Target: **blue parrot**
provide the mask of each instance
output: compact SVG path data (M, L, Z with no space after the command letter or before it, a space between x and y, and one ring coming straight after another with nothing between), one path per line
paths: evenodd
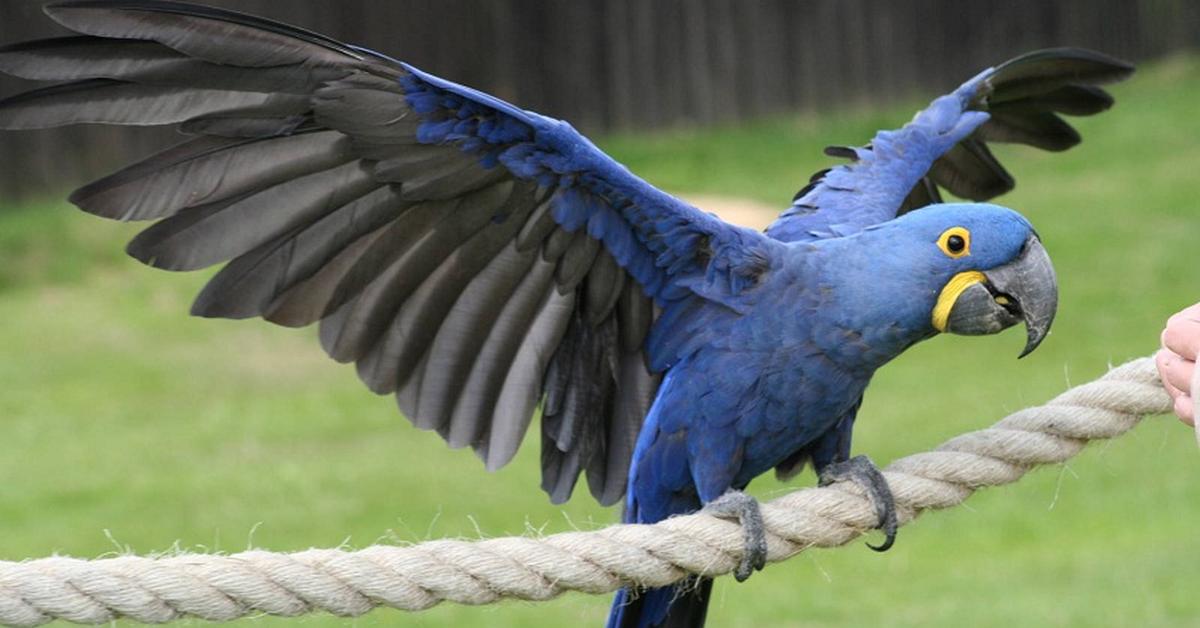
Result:
M878 511L888 547L895 537L895 510L884 478L866 457L851 458L851 430L873 372L915 343L940 333L991 334L1024 321L1029 353L1044 339L1055 313L1058 288L1049 258L1030 222L1013 210L981 202L1011 189L1012 179L988 149L988 142L1012 142L1063 151L1080 138L1057 114L1089 115L1108 109L1113 99L1096 85L1128 76L1131 66L1098 53L1068 48L1034 52L983 72L933 103L900 130L881 132L866 147L827 149L850 162L818 174L765 233L725 223L640 180L564 122L530 112L369 50L251 15L163 0L81 0L48 5L48 16L77 35L0 48L0 72L57 84L0 100L0 129L33 129L73 124L178 125L183 142L75 191L70 199L84 211L114 220L154 221L127 246L131 256L158 268L184 272L223 263L191 308L196 316L263 319L285 326L320 325L320 343L333 359L352 363L373 392L394 395L401 411L420 428L435 430L453 447L471 446L491 471L511 461L540 405L542 487L556 503L568 499L580 474L602 505L624 500L624 521L649 522L707 507L742 521L748 537L738 579L762 567L766 555L757 503L739 491L768 469L788 477L810 462L824 483L847 478L863 485ZM614 603L609 626L701 626L712 581L703 579L686 587L620 591ZM975 202L943 204L939 187Z

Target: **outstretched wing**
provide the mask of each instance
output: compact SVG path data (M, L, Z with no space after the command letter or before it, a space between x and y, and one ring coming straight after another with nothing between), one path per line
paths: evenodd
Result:
M1113 103L1112 97L1097 85L1122 80L1132 74L1134 66L1094 51L1060 48L1030 52L981 73L947 95L938 98L900 130L879 132L867 147L827 147L828 156L847 158L852 162L816 173L794 199L792 205L767 230L768 236L781 241L801 241L846 235L926 205L941 202L939 187L967 200L984 201L1012 190L1015 181L988 149L988 142L1020 143L1051 151L1063 151L1081 142L1079 134L1058 115L1092 115L1107 110Z
M433 76L375 53L295 28L238 13L159 0L66 2L46 8L50 17L81 36L24 43L0 50L0 71L32 79L68 82L0 101L0 129L31 129L79 123L177 126L191 139L76 191L70 199L87 212L117 220L157 220L129 244L128 253L151 266L182 271L228 262L205 287L192 308L200 316L265 319L292 327L320 321L320 341L333 359L356 363L361 378L375 393L395 393L400 408L419 427L437 430L453 447L472 446L492 470L512 459L543 397L543 486L557 502L568 498L581 469L599 501L613 504L623 493L630 452L659 378L645 367L644 340L660 306L685 297L733 304L764 268L770 240L696 210L635 177L567 125Z

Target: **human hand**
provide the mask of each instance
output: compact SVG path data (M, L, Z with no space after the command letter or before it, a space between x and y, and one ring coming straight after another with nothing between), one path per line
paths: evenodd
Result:
M1166 390L1174 400L1174 410L1181 420L1190 425L1195 425L1195 407L1192 395L1191 385L1195 368L1195 362L1200 344L1200 302L1175 314L1169 318L1161 337L1162 348L1156 355L1156 363L1160 377Z

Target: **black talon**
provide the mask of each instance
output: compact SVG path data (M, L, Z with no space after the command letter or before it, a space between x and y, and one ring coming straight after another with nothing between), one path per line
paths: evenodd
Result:
M720 517L736 517L744 530L745 547L742 559L734 573L735 579L739 582L746 581L754 571L762 570L766 563L767 547L764 525L758 501L746 493L735 490L731 490L706 505L704 510Z
M862 487L875 508L879 521L877 526L885 535L885 541L877 546L867 543L868 548L880 552L886 551L893 546L897 532L898 526L894 497L886 480L880 471L866 455L859 455L848 460L829 464L819 472L819 486L825 486L840 481L850 481Z

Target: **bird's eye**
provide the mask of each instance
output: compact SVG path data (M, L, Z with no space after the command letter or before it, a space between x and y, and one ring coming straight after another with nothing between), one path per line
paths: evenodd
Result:
M941 251L948 256L955 259L970 255L970 231L963 227L952 227L941 234L938 240L938 245Z

